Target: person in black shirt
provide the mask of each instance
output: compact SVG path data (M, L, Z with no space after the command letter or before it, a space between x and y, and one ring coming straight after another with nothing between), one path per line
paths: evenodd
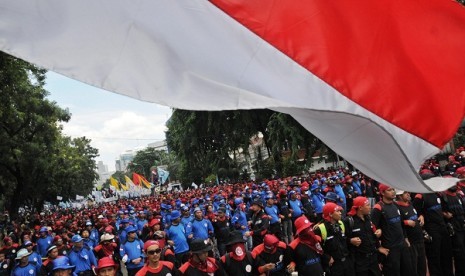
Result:
M381 276L381 272L378 263L378 239L381 235L381 230L375 228L370 219L371 204L368 198L360 196L354 199L352 207L344 221L347 239L350 241L349 249L355 260L355 272L357 276ZM388 250L383 248L382 250ZM380 253L386 253L386 251Z
M279 215L281 219L282 231L283 236L283 240L286 244L290 244L293 240L293 230L292 221L291 219L292 215L290 211L287 195L287 193L285 190L281 190L279 194L279 200L278 205Z
M299 275L314 276L320 276L324 275L324 272L321 261L321 257L323 253L323 250L320 244L321 238L313 233L312 223L304 216L298 217L295 222L295 226L297 238L292 241L288 248L288 252L291 261L287 268L290 273L297 271Z
M222 207L220 207L217 212L217 216L212 220L212 223L214 230L217 246L220 256L223 256L226 252L226 244L228 240L230 233L231 226L229 220L229 219L226 215L226 208Z
M198 239L194 239L190 245L190 253L191 255L188 261L183 264L179 269L180 275L197 276L204 276L208 275L217 276L225 276L227 275L220 263L216 260L214 258L208 257L208 252L212 250L211 246L206 240Z
M414 199L413 204L419 215L419 219L424 221L424 225L423 227L432 239L430 243L425 243L428 269L431 276L449 276L453 275L452 264L452 249L450 237L446 227L441 202L441 196L435 193L429 193L427 194L416 194Z
M371 214L372 221L376 228L382 230L381 241L381 250L386 251L382 248L388 249L382 261L384 276L413 275L413 267L411 263L411 256L408 248L410 245L407 238L404 236L399 208L393 203L396 196L395 189L384 184L380 183L378 187L381 197L381 199L374 207Z
M345 234L345 226L341 220L342 216L342 207L332 202L324 204L323 211L323 217L324 221L315 228L315 234L321 237L323 242L323 248L324 252L327 257L327 262L330 274L335 276L340 275L355 275L354 266L354 261L348 250L347 242Z
M449 233L452 243L452 249L454 261L455 275L465 275L465 226L464 203L461 198L457 194L457 186L453 186L447 190L442 193L442 201L443 213L447 223L449 224Z
M6 258L6 254L5 251L1 250L0 251L0 276L10 276L11 270L10 260Z
M426 257L423 230L422 232L423 219L420 220L416 211L410 201L411 201L410 193L405 191L398 190L396 193L396 204L400 210L401 216L402 224L405 230L405 232L410 243L410 251L412 258L412 262L415 273L415 275L422 276L426 276Z

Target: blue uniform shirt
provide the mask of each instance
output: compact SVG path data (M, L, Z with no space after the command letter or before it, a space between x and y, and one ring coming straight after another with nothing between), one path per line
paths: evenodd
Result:
M76 267L74 272L77 274L80 272L85 271L93 269L91 268L97 266L97 261L93 252L88 247L84 246L84 247L77 251L75 251L75 247L69 252L68 256L71 265L75 265Z
M206 219L203 219L199 220L195 219L187 226L186 227L186 235L188 236L193 233L193 239L208 239L210 235L210 232L212 235L214 231L212 225L210 221Z
M189 248L187 241L186 231L183 224L179 223L178 225L171 225L166 231L166 235L168 240L172 240L174 243L174 253L177 254L186 252L190 249Z
M265 211L267 215L271 217L270 223L273 224L279 221L278 210L277 206L276 205L268 206L269 205L265 206Z
M142 252L143 248L143 243L140 239L136 239L132 241L127 241L123 244L120 247L120 254L122 258L124 255L128 255L128 259L126 263L127 268L130 269L140 268L144 265L143 256L144 256ZM142 258L141 262L137 263L139 264L135 264L131 261L139 258Z
M312 193L311 195L312 203L315 213L319 214L323 213L323 207L325 203L324 197L321 193L317 192L319 193Z
M45 236L47 237L41 237L38 239L37 240L37 244L36 249L39 254L43 257L47 257L47 248L52 244L53 240L53 238L49 235Z
M238 207L238 209L236 209L231 218L231 222L233 226L234 226L236 230L240 230L242 233L243 235L247 230L248 232L248 224L245 212L241 211ZM245 227L240 227L243 226Z
M11 273L11 276L34 276L39 275L39 272L40 266L36 266L38 265L30 262L26 265L27 266L22 267L18 264L14 267Z
M300 200L296 199L294 200L290 200L288 201L290 206L288 207L293 210L292 215L293 218L300 217L302 214L302 204Z

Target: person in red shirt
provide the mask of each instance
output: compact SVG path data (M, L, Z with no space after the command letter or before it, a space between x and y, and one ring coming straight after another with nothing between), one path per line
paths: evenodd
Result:
M172 262L162 261L160 260L160 256L162 252L162 249L157 241L153 240L149 240L144 243L144 252L147 257L147 263L137 272L136 276L143 276L148 275L152 276L163 275L177 275L176 268Z
M264 242L253 249L252 253L257 256L257 258L259 261L259 266L258 270L268 274L268 276L283 276L288 275L286 269L290 262L289 255L290 254L286 254L287 249L287 245L283 242L278 239L275 235L270 234L266 234L264 238Z
M191 255L188 261L181 266L179 270L180 275L199 276L209 275L218 276L225 276L227 275L220 263L213 258L208 257L208 252L212 250L211 246L206 240L198 239L194 239L190 245L190 250Z

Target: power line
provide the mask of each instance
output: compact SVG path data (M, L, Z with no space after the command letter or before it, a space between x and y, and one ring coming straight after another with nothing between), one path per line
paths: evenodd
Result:
M137 138L119 137L105 137L89 136L85 136L85 137L93 139L99 139L116 140L132 140L136 141L139 140L158 141L162 141L166 139L162 138Z

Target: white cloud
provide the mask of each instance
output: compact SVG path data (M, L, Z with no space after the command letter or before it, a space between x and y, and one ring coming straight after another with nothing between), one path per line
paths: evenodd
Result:
M50 94L49 98L57 103L61 108L68 108L71 113L71 120L63 125L63 134L73 137L80 137L84 136L92 140L91 145L99 150L100 157L96 161L103 161L108 167L110 171L115 169L114 164L120 153L137 148L145 148L147 144L165 139L165 124L171 114L170 108L151 103L143 102L93 87L53 73L48 73L48 82L46 87Z

